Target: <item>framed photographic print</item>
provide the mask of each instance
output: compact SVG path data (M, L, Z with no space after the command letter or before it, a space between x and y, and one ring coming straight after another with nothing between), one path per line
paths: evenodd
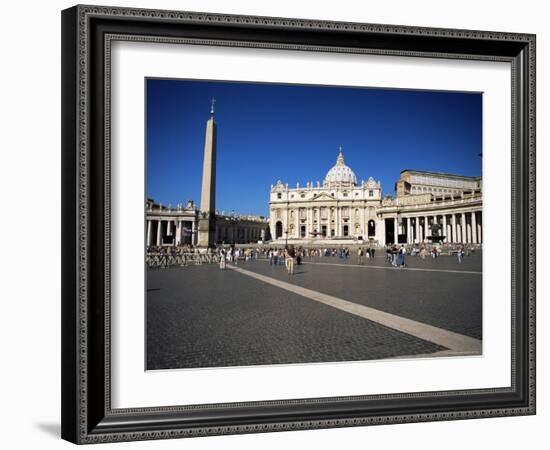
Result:
M88 6L76 6L62 12L62 225L62 437L76 444L535 414L535 35Z

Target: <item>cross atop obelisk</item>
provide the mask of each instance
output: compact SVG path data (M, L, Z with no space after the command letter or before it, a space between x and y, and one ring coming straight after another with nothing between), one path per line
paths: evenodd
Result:
M215 205L216 183L216 140L217 136L216 123L214 117L214 111L215 99L212 97L210 112L210 116L206 124L206 129L204 149L203 169L199 223L198 244L201 247L207 247L215 244Z
M211 103L210 114L212 118L214 115L216 99L213 97L211 100Z

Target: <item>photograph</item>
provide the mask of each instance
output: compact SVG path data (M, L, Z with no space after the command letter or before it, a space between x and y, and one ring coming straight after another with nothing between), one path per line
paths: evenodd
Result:
M544 421L537 411L537 337L536 196L537 144L537 74L544 15L504 6L495 20L494 8L477 5L443 14L435 1L423 10L416 5L353 7L280 8L240 8L220 2L206 6L165 2L154 9L141 2L131 6L115 1L115 6L63 4L54 32L60 54L60 84L47 70L49 105L59 105L60 114L45 114L48 133L56 119L61 151L56 172L44 163L27 165L59 183L60 214L47 225L60 225L60 270L60 308L44 308L57 316L30 314L49 328L60 353L50 374L60 393L60 437L74 444L110 443L167 440L210 436L213 444L232 439L239 449L246 438L252 447L301 448L318 434L322 448L368 440L378 446L430 448L430 440L459 448L480 444L516 448L536 439ZM13 288L29 285L29 264L19 264L26 278ZM51 194L35 206L51 210ZM23 54L48 55L30 47ZM35 179L12 170L15 179Z
M145 371L299 364L321 364L391 359L478 357L483 356L483 92L395 89L366 86L345 86L163 78L144 78L145 120L144 262L145 266Z

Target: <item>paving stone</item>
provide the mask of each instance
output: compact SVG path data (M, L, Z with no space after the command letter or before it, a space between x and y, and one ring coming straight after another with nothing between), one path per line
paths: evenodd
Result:
M313 301L230 270L220 271L214 264L173 269L149 270L147 276L147 369L215 367L367 360L438 352L446 348ZM241 267L341 298L477 338L481 338L481 276L476 274L411 271L400 269L372 269L311 264L297 266L297 275L289 277L282 266L273 267L263 260L239 263ZM442 257L437 260L407 259L410 267L471 271L481 271L481 254L466 259L461 266L452 257ZM325 262L348 265L357 263L353 259L346 261L330 258L306 259L306 263ZM383 257L366 261L365 265L384 265Z

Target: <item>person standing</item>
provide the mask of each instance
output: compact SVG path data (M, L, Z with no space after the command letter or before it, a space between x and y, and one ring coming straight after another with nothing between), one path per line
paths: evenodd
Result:
M362 265L363 263L363 250L360 246L358 250L358 263Z
M219 256L220 260L219 263L219 267L221 270L225 270L226 268L226 253L225 249L221 248L220 251Z
M287 271L289 275L293 275L294 273L294 265L295 251L293 247L292 247L286 251L287 265Z
M391 263L393 267L397 267L397 263L398 249L396 245L394 244L391 250L391 254L392 260L391 258Z
M462 245L459 245L457 248L457 263L460 264L462 263L463 255L463 249Z
M286 267L287 272L289 272L289 250L286 246L283 252L283 254L285 265L285 269Z

